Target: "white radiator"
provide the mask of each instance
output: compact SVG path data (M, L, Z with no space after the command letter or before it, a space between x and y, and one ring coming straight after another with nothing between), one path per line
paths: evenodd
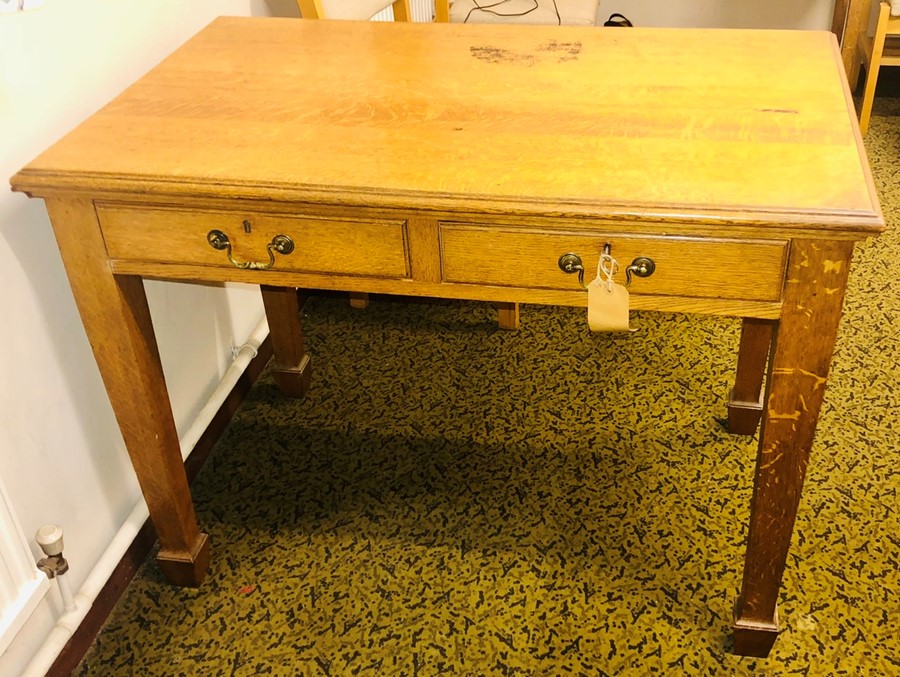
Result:
M16 634L26 621L49 589L50 584L46 575L37 570L33 556L10 503L5 487L0 480L0 653L6 650Z
M415 22L422 22L429 23L433 21L434 9L434 4L433 0L410 0L412 19ZM372 21L393 21L392 7L388 7L383 10L372 17Z

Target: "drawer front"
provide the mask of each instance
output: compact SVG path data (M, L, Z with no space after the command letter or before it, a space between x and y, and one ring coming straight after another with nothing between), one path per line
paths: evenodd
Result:
M745 240L668 236L644 236L616 233L578 233L443 222L440 226L442 281L449 283L501 286L570 291L579 289L576 275L563 273L558 266L559 256L570 252L580 255L584 265L586 282L594 278L599 257L606 243L611 244L611 254L619 264L620 272L616 280L623 284L625 280L624 269L637 257L648 257L654 260L657 270L648 278L634 278L630 291L636 294L766 301L780 301L789 242L777 240Z
M213 248L208 241L208 232L218 230L225 234L232 247L231 256L238 263L252 262L264 265L269 261L268 244L279 235L287 236L294 245L290 254L274 253L273 270L404 279L410 276L406 220L374 220L324 219L266 213L145 208L100 204L97 210L110 259L232 267L226 250Z

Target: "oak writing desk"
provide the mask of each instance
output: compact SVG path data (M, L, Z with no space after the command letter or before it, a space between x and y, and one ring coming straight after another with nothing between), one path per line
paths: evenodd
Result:
M161 543L158 562L168 579L180 585L199 585L209 563L209 541L196 524L141 278L259 283L273 339L276 379L286 395L301 396L309 386L310 362L303 346L296 287L584 307L587 294L558 264L562 254L575 254L591 272L606 244L623 268L643 256L655 262L653 275L633 278L631 307L744 317L734 388L729 397L730 430L751 435L762 421L743 577L734 620L735 651L766 656L778 632L777 598L836 335L854 242L884 228L835 41L829 33L484 26L223 18L215 21L147 75L12 178L13 188L45 199L80 312Z

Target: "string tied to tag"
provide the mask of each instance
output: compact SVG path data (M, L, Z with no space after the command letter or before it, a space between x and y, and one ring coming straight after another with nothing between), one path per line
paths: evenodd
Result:
M610 255L611 246L606 244L598 261L597 272L597 279L602 281L605 277L606 286L608 291L612 291L613 287L613 276L618 273L619 267L617 261Z

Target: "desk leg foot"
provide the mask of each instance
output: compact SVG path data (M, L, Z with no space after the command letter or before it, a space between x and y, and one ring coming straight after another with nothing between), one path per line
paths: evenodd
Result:
M765 656L778 633L777 602L818 418L824 394L840 317L853 242L795 240L792 244L786 279L782 314L774 337L772 358L768 376L768 392L757 456L742 585L736 608L734 631L736 653Z
M757 431L763 410L763 397L762 388L773 332L774 322L746 317L743 321L735 383L729 395L727 408L728 414L728 433L742 435L752 435Z
M497 303L498 315L498 319L499 327L504 330L517 330L519 327L519 303Z
M727 409L727 432L731 434L751 436L755 434L760 422L764 407L762 394L757 402L748 402L736 400L733 388L729 394Z
M753 657L767 658L779 633L777 608L772 623L768 624L755 622L751 623L739 620L739 601L735 607L733 630L733 641L734 645L733 652L737 655Z
M369 304L369 293L350 292L349 295L350 306L355 309L361 309L359 310L367 309Z
M293 398L303 398L310 388L311 382L311 362L308 354L304 354L300 365L295 369L283 369L277 366L272 369L273 376L277 386L283 395Z
M301 399L309 389L311 381L311 364L309 354L305 351L300 316L302 300L296 289L287 287L261 286L261 292L269 326L274 356L273 376L283 395Z
M177 586L196 587L201 584L208 570L210 562L210 548L208 536L204 533L200 533L192 548L184 551L176 551L162 548L157 555L157 562L167 581Z

